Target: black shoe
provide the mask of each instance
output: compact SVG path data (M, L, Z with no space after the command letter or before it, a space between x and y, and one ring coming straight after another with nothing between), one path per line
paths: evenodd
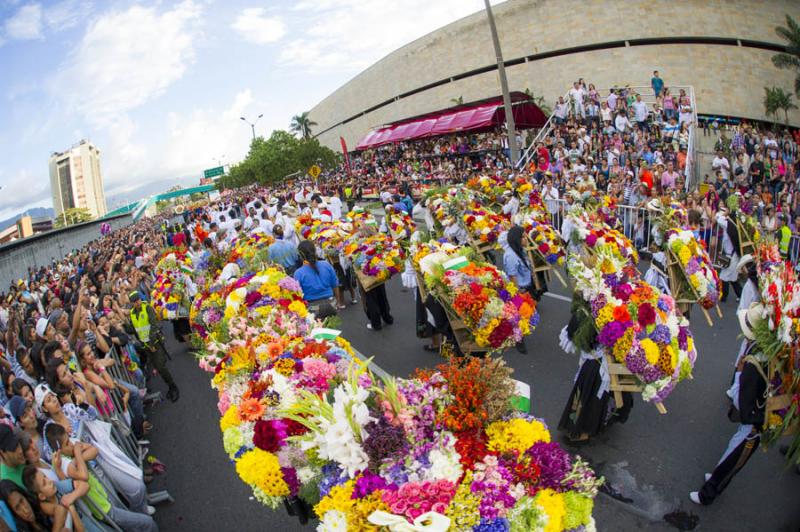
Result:
M174 402L173 403L178 401L180 396L179 389L176 387L170 387L166 394L166 398L172 402Z
M517 351L522 354L527 354L527 348L524 342L525 341L522 341L517 343L515 347L516 347Z

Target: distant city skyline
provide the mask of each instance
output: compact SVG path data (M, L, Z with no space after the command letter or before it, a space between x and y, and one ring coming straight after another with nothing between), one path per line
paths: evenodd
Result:
M134 189L166 188L179 181L184 187L200 180L203 169L213 167L223 155L226 165L242 160L249 147L251 129L238 118L265 115L256 127L256 135L268 136L273 129L287 129L292 116L310 109L346 81L394 49L444 25L483 8L481 0L442 0L434 3L415 0L393 3L354 0L276 1L265 7L246 1L214 2L203 0L176 2L93 2L89 0L63 0L52 3L0 0L0 66L7 81L0 92L1 145L4 149L0 175L0 220L30 208L52 206L47 165L51 152L84 137L102 149L106 197L126 196Z

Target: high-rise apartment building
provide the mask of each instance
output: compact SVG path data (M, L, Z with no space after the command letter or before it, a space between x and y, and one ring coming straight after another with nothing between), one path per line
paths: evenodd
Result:
M85 140L81 140L78 144L63 152L57 152L52 154L49 161L49 169L51 189L56 220L65 211L72 208L87 208L95 219L106 214L107 210L100 167L100 152L97 147Z

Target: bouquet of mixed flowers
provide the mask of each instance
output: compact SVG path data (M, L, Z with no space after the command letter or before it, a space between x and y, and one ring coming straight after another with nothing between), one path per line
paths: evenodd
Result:
M586 214L576 210L568 215L574 229L572 237L576 243L582 243L590 253L595 253L601 249L609 249L618 258L626 260L635 265L639 260L638 252L632 242L622 233L605 224L592 221Z
M769 362L770 381L768 391L764 438L765 443L770 444L788 434L795 435L786 458L793 462L800 462L800 435L797 430L800 419L800 340L800 283L791 262L781 258L777 244L773 242L763 242L757 249L757 259L761 300L763 307L763 318L753 328L756 343Z
M320 220L316 219L309 213L305 213L298 216L295 220L295 232L303 238L301 239L309 239L309 236L315 226L321 223Z
M465 256L459 255L447 260L447 254L441 253L439 257L443 262L429 265L433 272L425 275L425 283L429 290L434 293L442 304L464 323L478 346L485 347L490 351L498 351L512 346L521 341L524 336L530 334L538 323L539 319L535 302L528 292L519 292L516 286L504 274L491 264L471 261Z
M356 229L362 226L372 226L377 228L378 224L374 216L368 211L361 207L355 206L345 217L345 221L352 223L352 227Z
M497 175L484 175L482 176L475 176L469 179L466 184L466 188L480 193L491 201L499 203L503 194L507 191L512 191L514 188L514 181L505 177Z
M529 195L530 202L529 207L522 208L514 217L514 221L524 230L531 244L530 248L535 252L535 258L540 258L542 263L563 266L566 254L561 237L553 227L551 217L542 202L538 193L534 192Z
M233 243L228 258L228 262L236 262L243 268L247 270L255 270L262 269L266 264L270 262L268 256L268 247L275 242L275 238L262 232L254 232L249 234L245 233L241 234Z
M688 297L696 300L704 309L709 309L717 305L722 287L717 271L713 267L703 242L698 242L693 232L689 230L671 229L666 234L666 246L676 259L688 286L683 289L679 287L672 287L675 297L681 299L687 295L696 297Z
M190 304L190 286L192 282L191 275L193 271L191 259L184 249L175 248L166 250L157 264L155 270L156 278L152 288L151 299L153 308L160 319L173 319L187 315Z
M697 355L688 321L677 313L673 298L662 293L641 279L635 267L608 248L601 248L595 256L587 259L571 256L568 265L568 271L575 282L576 292L583 301L585 310L591 317L598 332L598 342L615 361L624 364L643 384L642 398L646 401L663 402L678 382L690 377Z
M399 211L390 205L386 205L386 225L392 238L398 240L410 239L411 235L416 229L416 224L412 218L405 211Z
M405 252L397 242L387 235L382 233L377 233L370 236L366 236L356 233L344 244L343 253L351 259L355 270L362 280L366 277L376 285L386 281L394 275L401 272L404 268Z
M482 207L478 202L472 202L469 204L461 206L461 211L460 220L470 237L472 241L478 244L496 243L501 232L509 229L510 225L508 218L502 216L487 208Z

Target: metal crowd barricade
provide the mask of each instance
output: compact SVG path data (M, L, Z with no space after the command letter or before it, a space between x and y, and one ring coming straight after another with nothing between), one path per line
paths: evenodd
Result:
M81 497L77 502L77 506L81 513L89 519L96 525L100 524L101 529L122 532L124 532L108 514L104 512L88 497ZM99 475L96 467L87 464L87 466L103 487L108 497L119 503L123 507L127 506L120 500L115 487L110 484L105 474ZM91 444L87 435L85 425L82 421L78 430L78 440ZM96 513L103 516L102 522L98 522L94 515Z

